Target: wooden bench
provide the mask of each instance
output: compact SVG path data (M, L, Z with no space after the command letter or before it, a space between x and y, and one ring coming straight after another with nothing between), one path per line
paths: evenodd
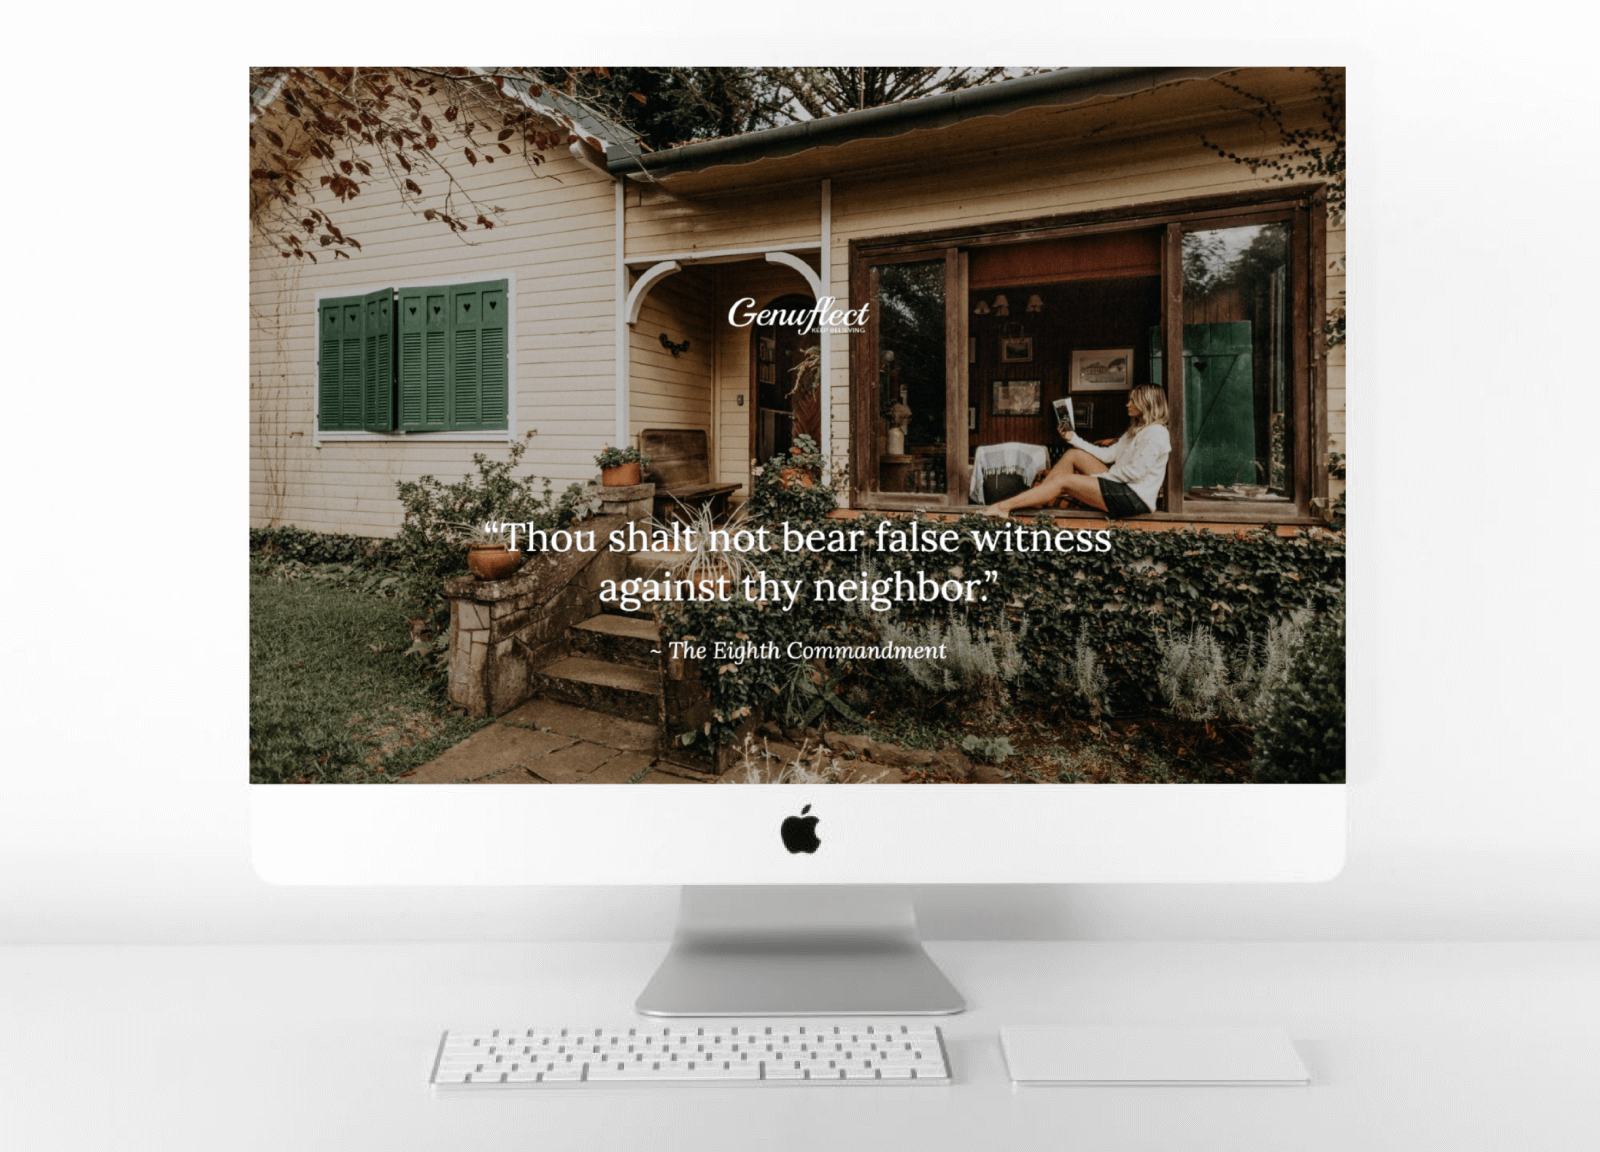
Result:
M740 488L739 484L712 484L710 478L707 432L701 429L645 429L639 435L639 450L653 459L651 465L643 471L643 480L655 483L654 514L657 520L669 521L681 514L680 504L690 507L710 504L713 515L720 520L726 515L729 496Z

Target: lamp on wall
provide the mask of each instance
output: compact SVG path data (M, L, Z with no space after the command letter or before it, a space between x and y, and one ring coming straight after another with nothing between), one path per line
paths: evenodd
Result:
M1032 294L1029 298L1026 307L1027 313L1041 313L1043 309L1043 302L1041 296L1037 294Z
M994 314L1001 317L1009 316L1009 303L1005 294L998 294L994 301Z
M972 312L977 315L988 315L991 310L987 302L980 299Z
M663 332L659 337L660 344L671 353L674 359L690 348L690 341L686 339L680 342L673 342L667 333Z

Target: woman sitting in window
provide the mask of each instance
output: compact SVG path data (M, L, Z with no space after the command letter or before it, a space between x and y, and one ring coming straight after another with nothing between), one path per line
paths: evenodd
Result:
M1132 388L1126 406L1133 423L1120 439L1093 444L1072 433L1069 437L1070 448L1034 487L984 509L984 515L1004 516L1019 508L1046 506L1065 496L1106 512L1109 519L1123 519L1151 512L1165 477L1171 444L1166 424L1168 408L1164 391L1153 384ZM1069 435L1063 423L1062 435Z

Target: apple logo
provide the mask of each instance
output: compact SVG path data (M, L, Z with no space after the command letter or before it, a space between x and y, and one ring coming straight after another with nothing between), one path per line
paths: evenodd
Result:
M821 844L815 830L820 817L805 815L810 812L811 805L807 803L799 816L790 816L783 821L780 832L784 845L791 854L800 853L814 853Z

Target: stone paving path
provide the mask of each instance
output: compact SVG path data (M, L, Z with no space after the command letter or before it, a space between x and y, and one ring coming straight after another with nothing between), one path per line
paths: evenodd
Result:
M833 783L901 783L905 778L902 769L931 769L947 779L970 779L982 783L1004 782L1001 771L986 765L975 766L953 747L936 753L881 744L866 737L828 732L820 735L821 744L797 732L770 737L766 731L747 748L746 761L719 778L657 759L655 729L652 725L551 700L535 699L512 711L402 779L402 783L482 783L505 784L576 783L747 783L749 764L757 765L765 782L776 782L776 773L799 762L819 773L826 767Z
M655 753L657 734L654 726L549 700L535 699L507 714L402 779L402 783L482 783L505 784L576 783L636 783L659 784L714 782L714 778L659 761Z

